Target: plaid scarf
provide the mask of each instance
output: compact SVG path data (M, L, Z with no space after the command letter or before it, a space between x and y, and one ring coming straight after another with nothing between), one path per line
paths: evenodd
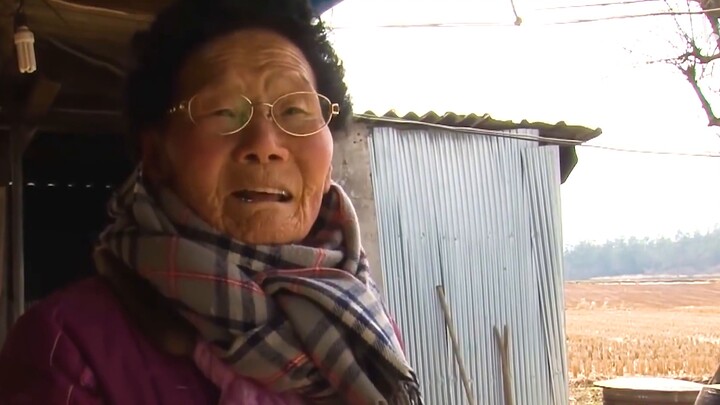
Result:
M174 194L165 188L149 191L138 169L109 202L109 212L114 221L100 236L100 245L153 285L197 330L201 338L210 343L214 353L243 377L252 379L274 391L295 393L314 403L336 403L409 405L422 404L417 378L405 358L390 320L369 274L369 266L361 246L358 221L349 197L335 183L324 197L319 216L308 237L302 244L274 245L247 245L220 234L199 218Z

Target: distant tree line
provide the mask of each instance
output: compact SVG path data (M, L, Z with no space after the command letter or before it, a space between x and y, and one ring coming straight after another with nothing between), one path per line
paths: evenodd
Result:
M605 277L629 275L690 275L712 273L720 273L720 228L710 233L678 234L675 238L647 239L638 239L634 238L610 241L604 244L582 243L566 250L564 254L566 280L580 280L598 277Z

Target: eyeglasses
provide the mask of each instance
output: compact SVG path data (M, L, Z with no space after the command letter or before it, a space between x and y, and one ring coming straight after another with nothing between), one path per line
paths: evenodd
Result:
M273 120L279 128L290 135L302 137L316 134L326 127L334 116L339 114L339 104L331 102L326 96L313 92L294 92L281 96L272 103L254 103L244 96L233 92L218 90L202 92L168 110L169 114L186 112L193 124L200 127L205 131L222 135L229 135L239 132L249 124L256 106L267 106L269 111L268 118Z

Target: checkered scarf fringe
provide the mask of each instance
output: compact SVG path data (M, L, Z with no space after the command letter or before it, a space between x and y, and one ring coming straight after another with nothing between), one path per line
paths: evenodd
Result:
M246 245L219 234L197 216L172 193L161 188L149 194L138 169L110 201L109 210L114 222L101 234L100 245L131 269L135 270L176 306L180 314L196 327L201 337L210 343L214 353L243 377L252 379L277 392L293 392L314 403L339 402L357 404L419 405L422 401L416 376L404 356L394 329L370 277L368 263L361 246L358 220L349 198L336 183L324 197L319 217L306 241L296 245Z

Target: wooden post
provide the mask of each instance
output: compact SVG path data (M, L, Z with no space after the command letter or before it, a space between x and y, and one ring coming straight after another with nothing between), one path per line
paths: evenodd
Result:
M459 346L458 340L452 319L450 310L446 300L444 289L443 285L437 285L436 289L441 306L443 311L445 324L451 338L451 342L453 353L459 369L469 405L475 405L474 395L473 394L470 387L470 382L461 356Z
M24 262L23 188L24 183L23 168L23 157L25 147L36 130L19 126L10 132L11 170L11 178L12 184L9 188L10 204L10 246L12 247L11 260L12 294L12 306L11 323L15 323L24 312L25 308L25 285Z
M2 347L8 332L9 324L8 314L9 312L9 301L7 284L8 280L7 240L8 217L7 212L7 187L0 187L0 347Z

